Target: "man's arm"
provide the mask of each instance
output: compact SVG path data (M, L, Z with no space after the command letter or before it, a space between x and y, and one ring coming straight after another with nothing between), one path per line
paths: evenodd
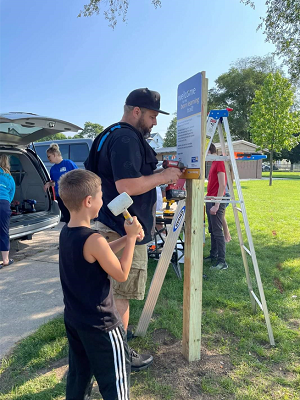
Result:
M218 179L219 187L217 195L217 197L223 197L225 190L226 186L226 182L225 173L223 172L218 172ZM219 202L218 204L220 204Z
M223 172L218 172L217 177L218 175L218 180L219 186L218 190L217 197L223 197L226 185L225 173ZM211 206L210 213L215 216L219 208L220 203L216 202L215 203L215 204L212 208Z
M152 172L155 174L160 173L165 169L163 168L158 168Z
M179 169L175 168L168 168L162 170L164 171L147 176L142 176L138 178L132 178L119 180L115 182L117 189L119 193L125 192L131 196L139 195L147 192L154 188L163 184L175 183L180 177L182 173Z

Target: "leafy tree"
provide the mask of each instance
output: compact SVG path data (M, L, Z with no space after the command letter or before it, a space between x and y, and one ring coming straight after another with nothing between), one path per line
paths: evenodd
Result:
M163 145L163 147L176 147L177 145L177 117L175 116L171 121L166 133L165 138Z
M73 139L80 138L89 138L93 139L99 134L103 131L104 127L101 125L96 123L86 122L84 125L84 129L78 134L74 135Z
M266 0L265 3L267 7L266 16L261 18L262 22L257 29L264 28L264 32L267 41L273 43L276 47L275 54L283 58L285 66L287 65L291 78L298 82L300 74L300 0ZM89 0L88 4L84 5L84 9L79 12L79 17L83 16L87 17L96 14L100 14L100 5L104 6L104 15L113 29L117 23L117 19L121 17L123 21L126 21L130 0ZM255 9L255 1L249 0L240 0L240 2ZM150 0L155 8L161 7L162 0Z
M268 55L264 57L252 57L241 59L234 63L228 71L219 76L215 82L216 86L208 91L208 105L209 109L216 109L229 107L234 108L230 115L230 129L233 138L251 141L249 126L249 118L253 101L255 95L255 91L261 88L268 73L278 70L272 56Z
M36 141L37 142L48 141L50 141L54 140L52 141L66 139L68 138L62 133L56 133L58 134L51 135L44 137L43 138Z
M273 158L274 152L279 152L283 149L289 150L296 146L300 138L294 135L300 130L300 112L291 112L291 108L293 104L295 95L291 83L278 72L274 73L270 73L265 80L262 88L256 92L252 108L252 113L250 117L250 128L255 143L263 149L267 148L270 153L270 176L269 185L272 186Z
M276 47L276 54L284 59L284 64L288 67L289 73L294 80L298 82L300 73L300 4L299 0L266 0L267 10L266 16L263 20L259 27L262 28L264 25L264 32L267 41L273 43Z
M289 73L291 77L295 82L299 81L300 71L300 0L266 0L265 3L267 7L266 16L261 18L262 21L258 28L259 29L263 28L266 36L266 41L273 43L276 48L275 54L283 59L284 63L288 68ZM255 2L248 0L241 0L239 1L254 8L255 8Z
M107 10L103 11L105 17L108 21L110 26L113 28L116 26L118 17L122 17L123 22L125 22L127 18L127 14L130 0L107 0L105 6ZM79 17L83 16L87 17L96 14L100 14L100 7L104 2L104 0L92 0L86 5L84 5L84 10L81 10L78 16ZM151 0L151 1L155 8L161 7L161 0Z
M300 163L300 137L299 138L299 144L290 150L283 149L280 153L274 153L274 158L280 160L284 159L290 162L291 162L291 170L292 172L294 168L294 164L299 163ZM300 136L300 135L300 133L298 134L294 135L296 136Z

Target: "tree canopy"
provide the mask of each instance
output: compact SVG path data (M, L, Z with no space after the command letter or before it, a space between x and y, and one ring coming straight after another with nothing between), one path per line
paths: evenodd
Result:
M287 67L291 78L295 81L299 81L300 71L300 0L267 0L266 2L267 8L266 17L262 18L262 22L259 27L260 28L264 27L264 33L266 36L266 40L274 44L276 48L276 54L283 59L284 63Z
M127 14L130 0L107 0L104 5L105 9L104 9L103 13L105 17L108 21L110 26L113 28L117 25L117 20L120 16L124 23L127 18ZM84 16L85 17L91 16L91 15L100 13L100 7L104 2L104 0L92 0L86 5L84 5L84 9L80 11L78 17ZM161 5L161 0L151 0L151 1L155 8L160 7Z
M84 128L80 133L75 135L74 138L89 138L93 139L99 134L103 131L104 127L98 123L86 122L85 121Z
M35 142L39 142L48 141L54 140L52 141L66 139L70 139L70 137L68 137L62 133L58 133L56 134L47 136L40 139Z
M229 71L219 76L215 82L216 86L208 91L208 109L217 109L229 107L234 109L230 115L230 129L233 138L251 141L249 126L249 119L255 93L255 91L261 88L268 73L278 70L272 56L268 55L264 57L251 57L240 59L232 65Z
M273 158L274 152L279 152L283 149L289 150L296 146L299 141L299 137L295 135L300 131L300 113L291 111L295 95L290 82L278 72L271 73L267 76L261 89L256 91L254 101L251 108L252 112L250 119L250 128L254 142L262 149L268 149L270 153L270 180L269 184L272 185L272 176Z
M266 36L266 41L273 43L276 47L275 54L283 59L283 63L287 66L291 78L295 83L299 82L300 70L300 0L266 0L265 3L267 8L265 17L261 17L261 22L258 27L258 29L264 29L264 33ZM247 0L240 0L240 2L255 8L255 1Z
M287 67L292 78L297 82L300 75L300 0L264 0L267 7L266 16L261 16L261 24L257 27L263 29L266 36L266 41L273 43L276 48L276 55L283 58L284 63ZM83 16L87 17L96 14L100 14L100 6L103 5L103 13L112 28L116 26L118 17L126 22L130 0L90 0L79 13L79 17ZM255 1L249 0L240 0L240 2L255 9ZM161 7L162 0L150 0L155 8Z
M164 142L163 147L176 147L177 145L177 117L175 116L171 121L166 133Z
M291 164L291 171L293 171L293 165L297 163L300 163L300 137L298 145L291 149L292 150L283 149L278 153L274 153L274 159L280 160L284 159L290 162ZM300 131L299 134L296 134L297 138L300 134Z

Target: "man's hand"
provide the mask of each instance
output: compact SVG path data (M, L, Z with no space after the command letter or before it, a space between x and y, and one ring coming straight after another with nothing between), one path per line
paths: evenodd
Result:
M137 236L137 241L140 242L144 239L145 233L144 235L144 231L142 228L141 230Z
M219 203L215 204L212 208L211 206L210 213L212 215L216 215L218 210L219 210Z
M182 173L186 170L182 171L178 168L174 168L170 167L172 168L168 168L164 169L161 173L162 178L163 176L163 183L168 184L176 183L181 177Z

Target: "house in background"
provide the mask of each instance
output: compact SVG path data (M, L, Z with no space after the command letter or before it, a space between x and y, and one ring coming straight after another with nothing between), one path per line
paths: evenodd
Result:
M237 166L240 179L261 179L262 175L262 159L258 160L242 161L237 161ZM238 152L253 153L257 152L258 146L250 142L243 140L237 140L232 142L234 152ZM218 155L222 155L221 147L220 143L215 143ZM207 162L206 169L208 174L210 167L211 163ZM227 155L228 153L228 148L227 143L225 147ZM258 152L262 154L261 150Z
M151 133L149 139L148 137L147 141L153 149L162 148L164 140L161 135L157 132L158 133Z
M253 160L249 161L237 161L237 166L239 174L240 179L261 179L262 175L262 160ZM242 140L232 141L234 152L239 152L252 153L257 152L257 146L253 143ZM160 162L160 160L168 159L172 159L176 158L177 151L176 147L163 147L155 149L157 154L157 158ZM206 176L208 176L209 170L212 162L206 162ZM215 143L216 148L219 155L221 154L221 147L220 143ZM226 145L226 152L228 155L228 150Z

